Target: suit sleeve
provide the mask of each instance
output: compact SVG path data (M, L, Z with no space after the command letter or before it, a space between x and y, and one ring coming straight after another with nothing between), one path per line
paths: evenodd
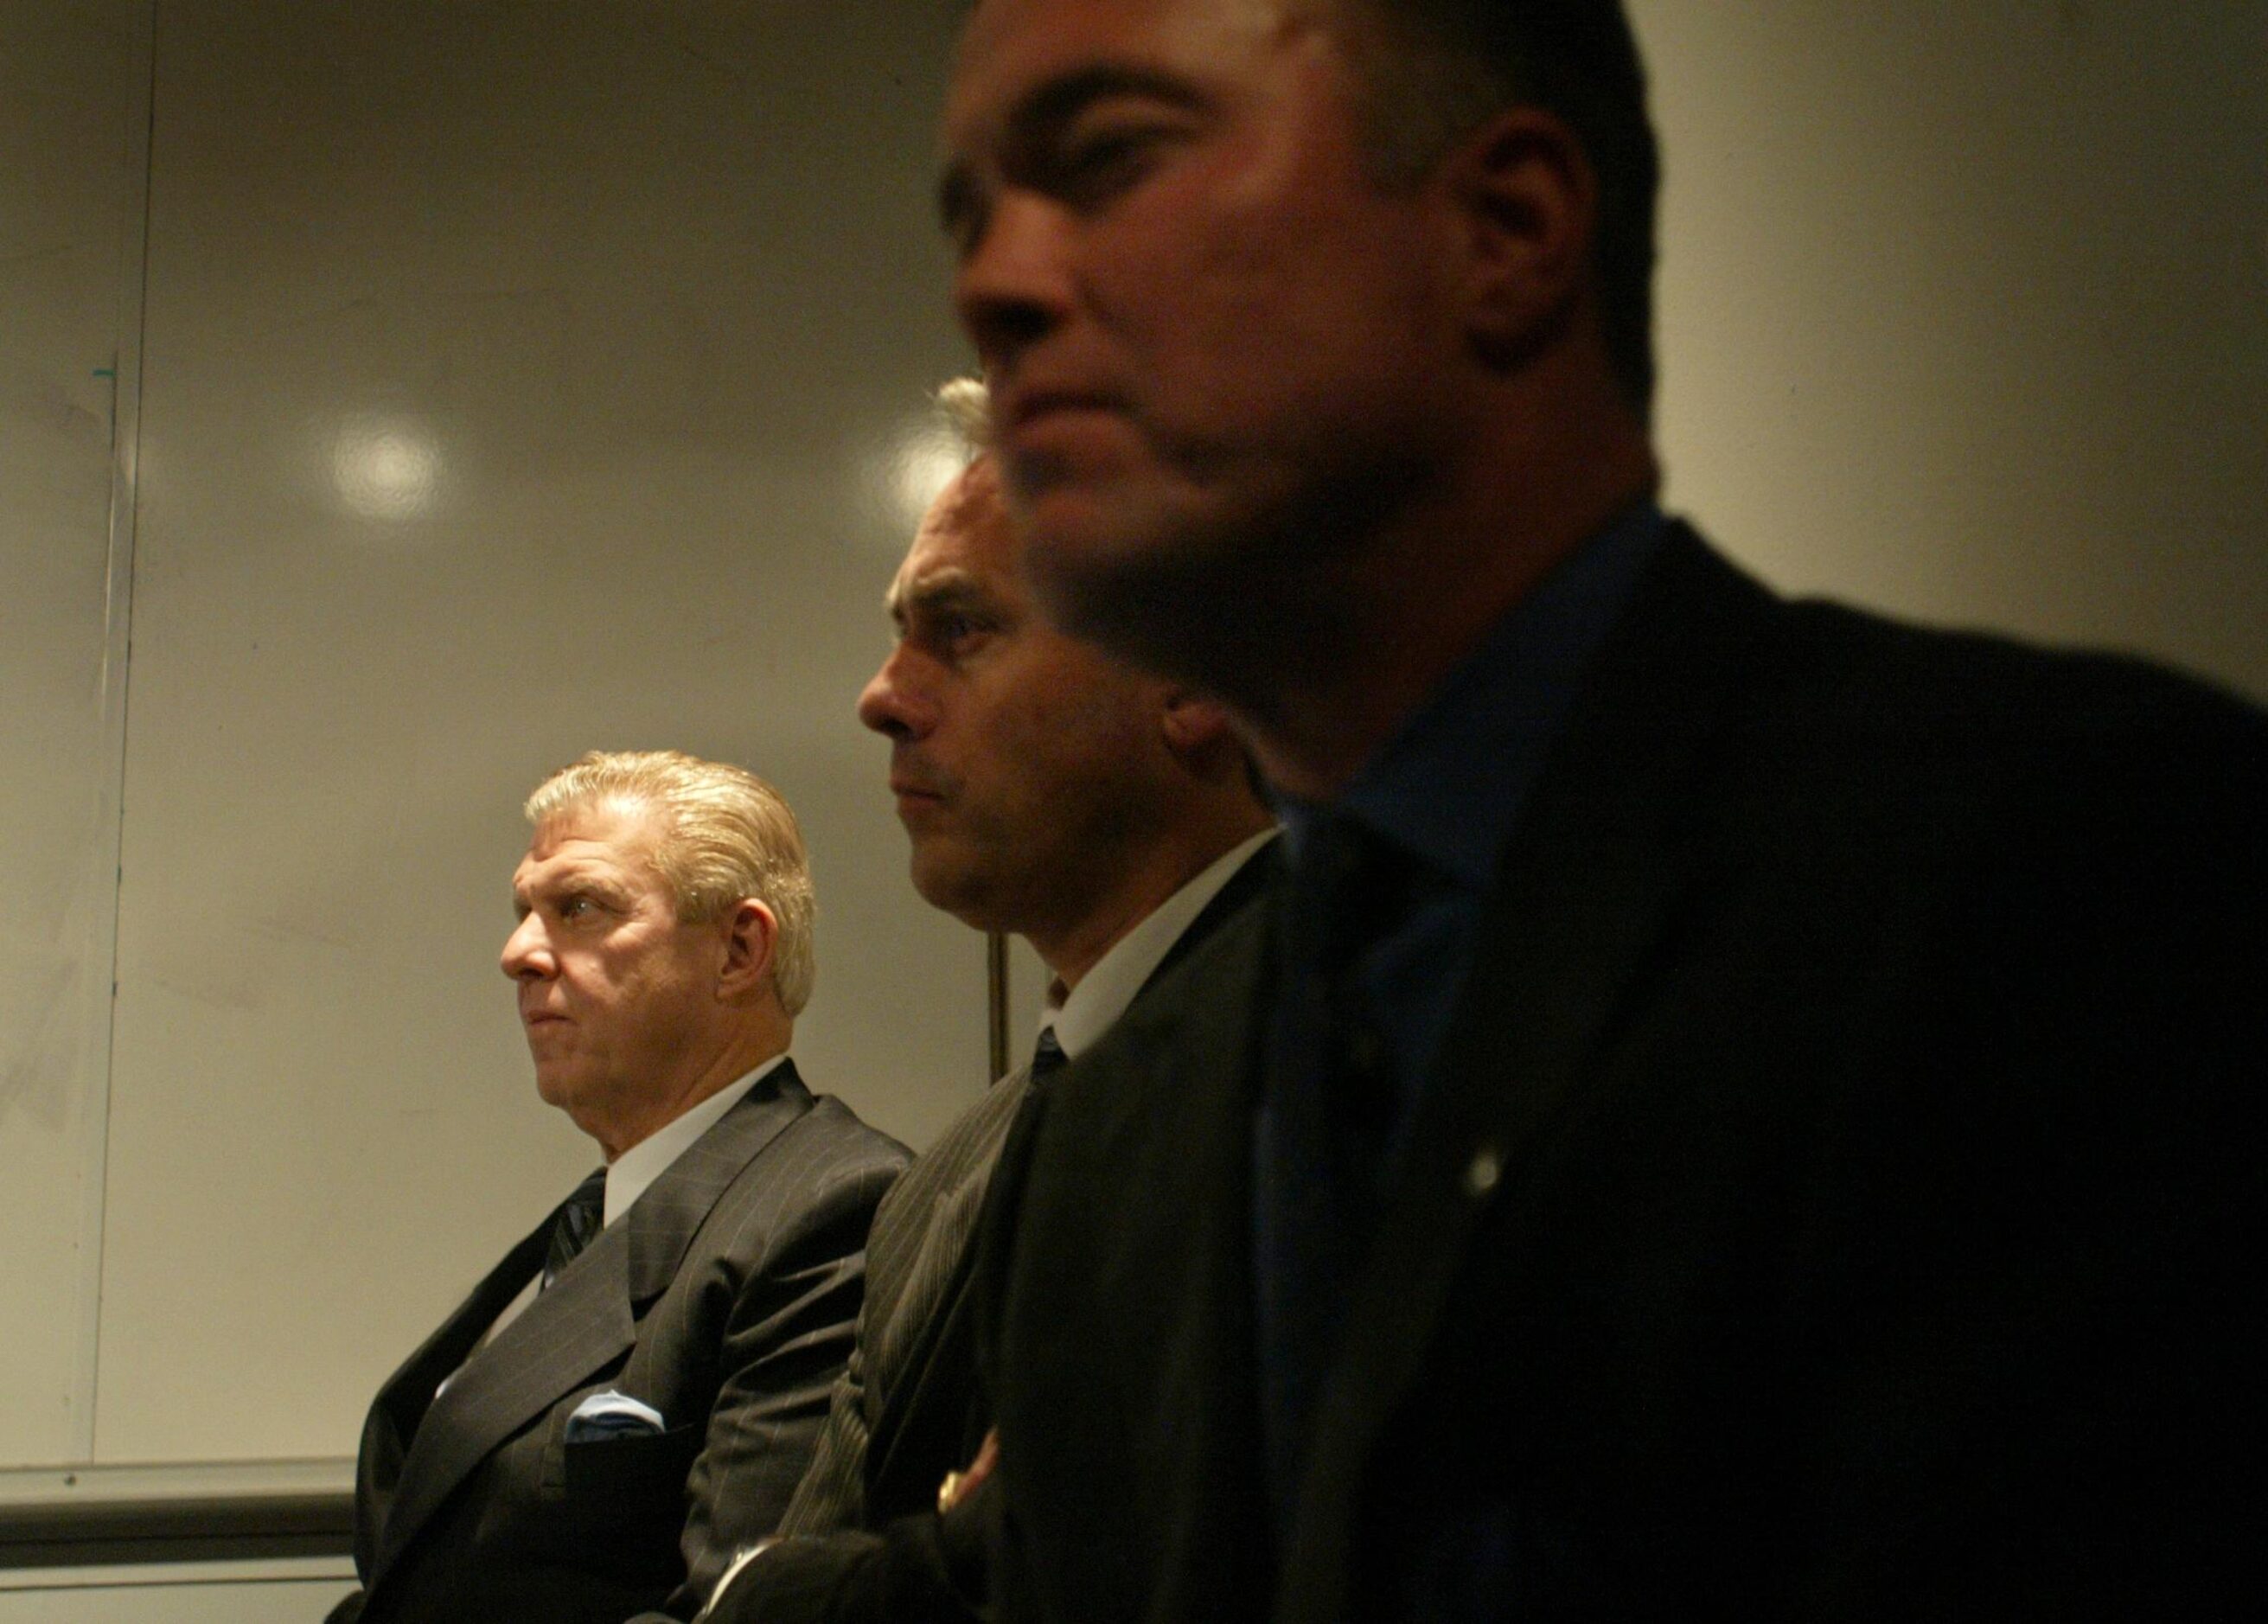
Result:
M858 1526L865 1521L864 1467L870 1433L866 1420L863 1340L850 1354L843 1373L832 1390L828 1414L811 1465L794 1492L780 1524L783 1533L793 1534Z
M827 1163L824 1181L816 1191L804 1189L789 1214L755 1214L743 1222L773 1221L773 1234L737 1285L720 1355L722 1377L702 1447L689 1474L682 1549L688 1575L668 1609L681 1619L696 1612L737 1552L775 1531L820 1438L833 1384L849 1358L864 1284L865 1245L875 1206L906 1161L902 1148L860 1128L867 1144L863 1154L847 1154L840 1144L814 1149ZM779 1170L767 1170L783 1185L800 1184Z
M786 1538L757 1555L703 1618L703 1624L976 1624L983 1618L987 1551L999 1508L989 1485L948 1515L924 1513L895 1519L877 1532L847 1529L813 1537Z

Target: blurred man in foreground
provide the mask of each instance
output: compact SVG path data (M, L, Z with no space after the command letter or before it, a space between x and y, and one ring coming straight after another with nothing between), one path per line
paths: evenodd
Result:
M960 260L954 301L993 385L1001 467L1042 602L1068 629L1224 698L1281 797L1293 874L1270 919L1241 920L1190 960L1176 1008L1113 1034L1060 1079L1028 1150L998 1175L1020 1193L980 1342L998 1401L1001 1613L1009 1619L2110 1616L2212 1610L2238 1591L2251 1464L2229 1425L2254 1384L2249 1259L2259 1217L2249 1081L2263 1051L2268 733L2251 709L2143 666L1918 632L1829 606L1783 603L1655 506L1650 307L1657 163L1637 46L1614 0L978 0L963 35L946 116L946 222Z

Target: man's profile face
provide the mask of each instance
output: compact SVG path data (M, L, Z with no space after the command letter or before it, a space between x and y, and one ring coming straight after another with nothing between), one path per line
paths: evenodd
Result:
M976 927L1044 934L1057 911L1092 894L1086 872L1114 860L1113 826L1145 807L1144 776L1154 780L1162 753L1162 687L1055 631L1038 616L1016 573L1015 544L989 458L961 474L932 507L891 587L887 605L898 628L895 646L858 699L860 720L892 741L890 783L911 847L911 877L924 899Z
M674 1099L693 1065L692 1055L716 1018L715 976L723 955L723 929L716 923L681 923L670 889L652 860L659 820L645 808L603 802L568 808L539 826L512 881L518 923L503 949L501 968L517 984L519 1011L543 1100L565 1111L612 1155L623 1148L622 1128L646 1121L650 1101Z
M1157 574L1160 554L1197 559L1267 550L1288 562L1358 528L1385 491L1406 485L1448 416L1442 409L1462 343L1454 302L1455 217L1427 183L1387 191L1365 172L1355 81L1333 36L1293 0L981 0L963 36L947 109L942 210L959 262L954 304L984 364L1011 498L1028 532L1029 569L1051 612L1127 652L1109 599L1134 576Z

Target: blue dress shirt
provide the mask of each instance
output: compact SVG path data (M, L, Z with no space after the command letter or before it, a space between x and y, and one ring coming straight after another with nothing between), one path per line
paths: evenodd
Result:
M1285 941L1272 1030L1270 1073L1256 1124L1254 1236L1263 1421L1278 1523L1286 1523L1297 1495L1311 1415L1336 1338L1344 1288L1360 1262L1416 1106L1429 1089L1466 978L1489 887L1592 661L1667 528L1662 513L1650 500L1628 512L1567 558L1500 621L1331 805L1278 798L1292 876L1283 923L1333 916L1314 903L1322 871L1342 860L1350 835L1394 869L1393 904L1336 964L1299 939ZM1443 1530L1405 1578L1410 1616L1486 1616L1504 1599L1503 1544L1494 1528ZM1359 1068L1359 1095L1349 1099L1344 1053L1351 1028L1374 1054Z

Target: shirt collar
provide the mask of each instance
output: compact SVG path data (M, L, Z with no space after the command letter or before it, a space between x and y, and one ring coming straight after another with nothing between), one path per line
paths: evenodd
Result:
M1666 530L1667 521L1656 504L1646 499L1629 510L1558 565L1507 614L1357 776L1336 806L1469 890L1485 890L1524 800L1590 662ZM1281 797L1276 805L1295 858L1303 836L1324 808Z
M1089 1047L1116 1022L1189 926L1249 857L1278 834L1272 827L1249 838L1208 865L1111 946L1067 994L1057 981L1050 981L1041 1026L1052 1026L1067 1058L1074 1058Z
M622 1154L608 1168L603 1223L610 1226L643 1192L728 1111L787 1057L784 1054L772 1058L719 1091L701 1101Z

